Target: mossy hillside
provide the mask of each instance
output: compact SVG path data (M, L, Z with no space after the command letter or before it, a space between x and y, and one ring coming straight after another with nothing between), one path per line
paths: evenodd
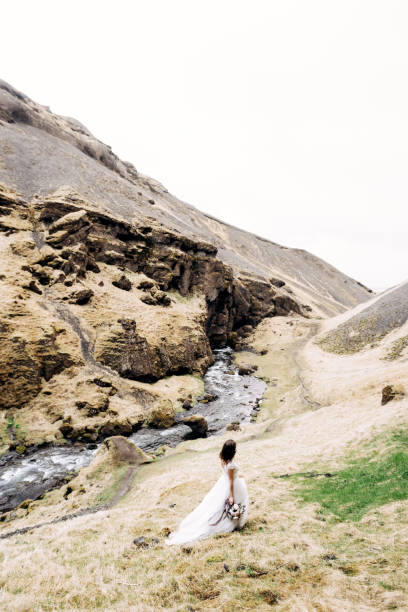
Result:
M377 326L378 320L376 317L368 318L353 324L347 322L324 335L323 337L316 340L316 344L321 348L327 352L344 355L357 353L368 346L373 347L371 346L383 339L388 332L384 331L378 332Z

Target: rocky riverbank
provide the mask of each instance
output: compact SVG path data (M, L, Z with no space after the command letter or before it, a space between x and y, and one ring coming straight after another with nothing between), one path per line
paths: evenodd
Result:
M222 433L229 427L236 430L240 423L245 423L255 419L259 406L259 402L266 386L264 382L249 373L252 369L246 370L241 369L234 363L232 349L227 348L214 351L214 363L204 376L205 392L194 404L185 403L185 410L176 414L175 424L168 427L144 427L130 435L130 439L145 452L155 451L164 445L173 447L183 440ZM101 442L85 444L79 442L58 446L52 445L22 454L14 452L0 458L0 512L9 511L28 499L37 499L47 491L68 482L80 468L88 465Z

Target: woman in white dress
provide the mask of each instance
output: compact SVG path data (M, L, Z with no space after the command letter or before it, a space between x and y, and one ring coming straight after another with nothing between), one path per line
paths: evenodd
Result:
M220 452L222 474L214 485L195 509L183 519L177 530L171 533L165 541L168 545L177 544L182 544L209 537L216 534L227 533L237 529L241 529L246 523L248 512L249 500L246 482L237 465L233 460L236 450L236 442L230 438L224 444ZM239 519L231 519L225 511L227 499L230 506L241 503L242 513Z

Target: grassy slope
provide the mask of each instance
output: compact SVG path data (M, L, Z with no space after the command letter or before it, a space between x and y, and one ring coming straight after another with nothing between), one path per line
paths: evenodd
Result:
M377 444L376 451L365 457L351 458L347 466L335 474L314 478L303 477L300 489L301 496L307 501L318 502L324 510L343 521L349 520L358 521L370 510L384 505L394 501L400 501L408 499L408 429L392 432L390 446L379 455L378 448L381 444L383 436L376 440Z
M258 423L232 435L238 442L238 462L247 479L251 501L250 519L243 531L181 547L167 547L162 540L167 529L172 529L197 504L219 475L217 452L225 436L185 443L162 459L139 469L130 492L117 506L107 512L85 517L3 541L1 545L2 562L0 602L2 610L188 610L255 610L319 611L408 609L406 548L408 541L408 504L406 500L368 508L361 520L339 520L323 510L316 495L305 504L297 480L278 476L304 471L333 472L348 469L347 458L351 452L356 461L376 450L384 461L393 448L387 445L394 430L405 430L408 419L406 399L378 408L378 397L358 399L358 412L351 401L346 407L341 402L318 409L312 402L296 367L302 363L302 355L295 355L310 333L309 321L276 319L262 323L253 342L257 348L269 348L266 355L241 354L240 361L258 363L260 374L271 380ZM36 506L29 514L3 527L5 531L52 514L57 497L55 493ZM159 543L141 550L133 544L133 539L141 535L159 538ZM83 498L102 493L90 486ZM401 441L393 440L392 444L404 446Z

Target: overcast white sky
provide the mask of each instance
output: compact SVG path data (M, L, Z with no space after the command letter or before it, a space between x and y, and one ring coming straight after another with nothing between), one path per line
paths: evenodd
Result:
M374 289L392 285L407 278L408 236L408 2L393 0L156 0L76 1L21 0L1 5L1 77L54 112L76 118L142 172L156 178L178 197L221 219L285 245L307 249Z

